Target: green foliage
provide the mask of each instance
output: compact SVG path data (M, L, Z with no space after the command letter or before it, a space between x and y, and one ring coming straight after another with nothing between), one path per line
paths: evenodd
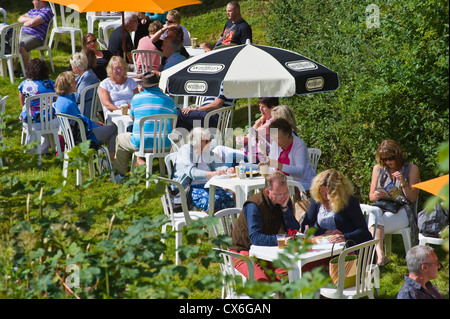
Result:
M344 172L355 184L358 197L363 201L367 201L375 150L383 139L394 139L402 145L409 160L417 164L421 171L421 179L425 180L437 176L436 158L438 145L448 139L449 112L448 85L448 2L435 0L425 1L390 1L379 5L380 15L380 28L368 28L365 20L370 18L366 8L370 1L320 1L292 0L288 1L274 0L270 5L267 36L269 44L299 52L339 73L340 87L336 92L284 99L283 103L291 105L296 111L301 136L309 147L317 147L323 151L318 169L336 168Z

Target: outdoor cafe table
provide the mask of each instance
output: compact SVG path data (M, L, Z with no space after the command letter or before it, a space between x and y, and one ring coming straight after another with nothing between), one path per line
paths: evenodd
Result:
M125 133L128 126L133 124L133 120L129 114L125 115L122 115L122 111L120 110L116 110L107 115L106 122L107 124L112 122L113 123L117 126L118 130L118 134L123 133Z
M298 260L289 265L288 274L289 282L292 282L302 277L302 267L307 264L316 261L320 260L325 259L331 256L331 251L333 250L333 256L341 253L345 244L346 243L336 243L333 248L333 244L329 243L330 244L321 244L313 245L311 250L305 253L295 256ZM267 261L272 262L278 258L278 254L283 251L277 247L279 246L263 246L251 245L249 253L249 256L254 257L258 259Z
M193 48L190 46L185 46L185 48L189 54L190 56L194 56L205 53L204 49L199 47Z
M209 203L213 203L215 197L216 187L219 187L233 191L236 195L236 207L243 207L243 205L247 199L249 194L254 190L261 189L265 187L265 178L261 176L250 178L249 177L242 179L224 174L224 175L212 177L205 185L205 188L209 187ZM287 182L292 192L293 188L296 183L290 176L287 176ZM209 214L212 216L214 213L214 205L209 205Z

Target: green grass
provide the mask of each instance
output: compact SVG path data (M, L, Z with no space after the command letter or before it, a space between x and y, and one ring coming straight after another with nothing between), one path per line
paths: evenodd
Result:
M182 22L190 31L192 36L198 38L200 42L214 42L219 36L226 20L225 7L228 0L212 1L211 5L187 7L181 9L183 15ZM407 274L407 270L404 257L405 253L401 236L393 236L392 253L389 257L390 263L381 269L381 281L380 298L391 299L395 297L403 282L403 276ZM0 96L9 95L6 108L6 113L14 117L6 121L7 127L4 133L7 145L12 146L20 144L21 126L18 119L21 109L19 102L17 87L22 80L16 77L14 85L10 83L8 78L0 78ZM46 188L58 188L62 186L62 164L61 160L52 155L43 156L43 162L42 166L20 171L10 171L1 173L29 180L41 180L46 182ZM266 32L265 17L267 13L265 4L269 1L249 0L240 0L243 16L253 28L253 42L257 44L266 44L265 37ZM113 184L106 181L84 192L82 202L82 209L88 209L101 199L108 199L117 205L125 203L130 192L121 185ZM52 50L53 60L57 71L49 76L55 81L58 74L68 68L71 52L69 36L63 36L57 50ZM440 247L434 248L442 264L438 279L433 282L445 298L449 298L448 257L448 253ZM2 4L8 10L7 23L14 23L19 15L31 8L31 1ZM93 223L90 236L92 236L108 227L110 218L106 212L99 211L92 214ZM244 127L248 124L247 113L247 100L243 99L238 101L233 123L233 127ZM148 199L147 204L135 213L156 216L163 213L160 201L157 197ZM193 280L187 279L181 283L192 290L191 298L220 298L220 291L216 289L212 292L199 290L192 285ZM67 186L63 188L60 195L64 198L69 197L74 201L79 200L74 186L75 182L75 175L73 171L69 176ZM216 264L207 269L200 267L200 274L196 275L194 279L206 274L216 274L220 271ZM168 257L174 260L174 240L168 240ZM252 117L260 112L257 107L256 99L252 99ZM87 29L85 15L81 13L81 25L85 33ZM152 171L157 173L159 169L156 160ZM201 250L206 251L212 247L204 245ZM39 57L37 52L32 52L32 57Z

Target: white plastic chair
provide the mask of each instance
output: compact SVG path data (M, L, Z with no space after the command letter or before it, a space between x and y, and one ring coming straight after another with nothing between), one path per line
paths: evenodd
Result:
M90 112L89 118L94 121L95 121L96 117L96 113L98 105L99 98L98 97L98 87L100 83L100 82L93 84L86 87L82 90L80 97L80 102L79 107L81 114L84 114L84 110L86 103L86 102L90 102L91 107ZM92 92L92 99L89 100L91 101L86 101L86 96L91 90Z
M436 245L443 245L444 243L444 239L442 238L429 237L422 235L424 234L419 233L419 245L433 244Z
M139 120L140 142L139 150L133 153L131 167L131 171L133 171L138 157L145 158L146 164L146 175L147 179L152 173L153 161L154 157L159 159L160 175L164 176L165 172L165 166L162 160L166 155L170 153L170 147L165 147L167 135L169 134L169 124L172 128L176 127L177 116L175 115L162 114L160 115L145 116ZM154 127L153 132L144 132L144 123L147 121L154 121ZM145 136L153 135L153 145L150 149L145 149ZM146 186L148 189L149 183L148 179L146 182Z
M106 44L105 40L104 40L101 38L97 38L97 42L99 46L100 50L108 50L107 44Z
M116 28L122 25L122 23L121 19L117 19L113 20L106 20L99 23L98 28L98 33L100 38L103 33L103 39L106 45L107 46L108 46L110 33Z
M66 183L68 172L68 162L69 158L68 154L73 147L76 146L70 124L70 121L77 121L80 131L81 139L81 143L87 140L85 132L85 128L83 120L77 117L61 113L57 111L56 112L61 131L63 134L65 142L64 160L63 169L63 175L65 178L63 185L67 184ZM108 150L104 146L100 146L98 151L96 157L99 157L97 165L97 169L100 175L104 170L112 170L112 164L110 159ZM95 168L94 164L93 159L89 162L89 174L91 178L95 178ZM82 182L82 171L77 169L76 185L81 186ZM114 173L111 173L112 180L114 180Z
M51 2L49 3L54 15L53 20L54 25L52 29L49 43L49 47L52 47L53 40L55 40L55 44L54 48L56 49L58 44L60 34L70 34L71 37L72 55L76 53L76 46L75 37L77 33L80 33L81 44L82 43L83 33L81 28L70 27L66 25L65 11L66 7L60 4L60 12L61 26L58 25L58 16L55 8L55 4Z
M179 131L175 129L175 130L168 134L168 137L171 142L172 146L172 152L175 152L179 150L179 148L185 144L186 144L186 137Z
M385 252L386 254L390 254L392 250L392 235L393 235L397 234L402 236L405 251L405 255L409 250L411 247L412 249L411 231L411 227L406 227L395 231L391 233L385 233L385 241L384 239L385 247ZM416 201L414 204L415 215L417 216L418 206L418 202L419 198L418 197Z
M6 64L8 69L11 84L14 84L14 65L13 63L15 58L19 58L20 63L24 76L26 76L26 72L23 59L20 53L20 35L23 23L15 23L1 29L0 36L0 69L2 77L6 77ZM6 33L12 29L11 45L11 49L10 53L5 53L6 45L5 41Z
M0 12L3 16L3 23L6 23L6 10L2 8L0 8Z
M5 114L6 101L8 97L9 96L5 96L2 99L0 95L0 146L5 146L5 143L2 131L3 122L3 118L1 116ZM0 158L0 168L3 167L3 160L4 159Z
M370 215L374 216L374 233L373 237L374 239L376 228L377 230L378 222L378 214L373 212L373 208L378 209L376 207L364 204L360 204L360 207L366 220L367 225L369 226ZM370 283L371 285L373 280L373 287L377 296L379 295L380 283L380 270L379 266L375 263L376 264L372 264L372 270Z
M38 141L37 152L39 155L39 166L41 162L41 145L40 141L42 136L48 134L52 136L50 139L50 144L53 150L57 151L58 156L62 157L58 133L58 127L54 128L53 125L53 119L51 115L53 112L52 104L56 96L56 93L52 92L48 93L39 94L26 98L25 101L27 115L27 126L22 126L22 139L21 144L24 145L28 135L30 135L30 141ZM40 113L40 129L38 130L34 129L31 114L31 102L37 100L39 101Z
M147 72L151 72L153 67L152 62L152 55L155 55L159 56L160 60L161 60L163 56L161 51L153 50L133 50L131 51L134 67L134 72L141 73L143 74ZM140 65L138 68L138 61Z
M45 37L43 45L32 50L36 50L39 51L41 58L41 59L45 60L44 50L45 51L46 51L49 58L50 63L53 74L55 71L54 64L52 59L51 48L49 45L49 39L51 32L53 24L53 18L49 23L47 28L46 37Z
M214 225L214 230L216 234L217 235L221 234L231 236L231 233L235 225L236 221L239 216L239 215L242 210L242 208L232 207L234 208L227 208L217 211L214 215L214 217L218 219L220 222L221 228L217 227L217 225Z
M171 226L175 234L175 250L176 248L175 264L179 265L180 261L178 248L182 243L182 231L183 227L188 226L192 220L209 217L207 213L199 211L189 211L188 209L186 192L183 186L179 183L173 180L161 177L158 177L157 181L162 181L165 185L165 194L161 197L164 213L169 218L169 222L162 226L162 233L167 233L167 226ZM171 198L172 198L170 186L174 186L178 188L181 207L181 212L175 212L175 208Z
M173 152L175 153L171 153L165 156L164 160L167 171L167 172L169 179L171 179L173 175L174 171L174 168L177 155L177 152Z
M228 128L231 128L232 117L234 112L234 102L233 105L226 107L219 108L219 109L208 112L204 119L204 128L207 129L209 128L209 122L211 117L217 114L219 115L216 128L211 128L212 132L210 133L213 135L217 145L225 145L226 134ZM213 134L215 130L215 134Z
M369 283L370 283L371 278L373 259L375 251L375 247L379 240L378 239L374 239L348 248L341 252L338 259L338 282L335 288L320 288L320 295L330 299L355 299L367 296L371 299L375 299ZM356 253L357 257L356 284L355 286L344 289L345 273L345 257L352 252Z
M321 155L321 150L317 148L308 148L308 152L310 157L310 161L311 165L316 173L317 173L317 165Z
M235 288L239 282L236 279L240 277L243 285L247 281L254 281L254 265L250 258L246 256L226 250L217 248L212 248L217 251L218 251L222 259L219 264L221 272L224 278L223 281L222 299L249 299L250 297L244 294L240 295L237 294ZM248 271L248 279L235 268L233 262L233 258L240 259L244 261L247 265Z

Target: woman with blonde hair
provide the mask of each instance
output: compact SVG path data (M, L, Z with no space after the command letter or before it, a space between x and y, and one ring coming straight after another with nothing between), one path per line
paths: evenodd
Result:
M375 156L377 163L373 168L370 189L369 198L372 203L371 209L373 213L378 215L378 227L373 231L374 221L369 219L369 226L372 232L375 232L375 238L379 238L380 240L376 247L377 257L377 263L380 267L386 265L388 261L383 249L383 239L385 233L392 233L398 230L409 226L411 230L412 247L418 244L418 229L416 217L411 208L410 205L417 201L419 190L415 189L410 186L419 182L420 178L419 169L416 165L412 164L405 159L402 148L396 141L386 139L382 141L376 152ZM389 196L382 188L396 190L397 195L393 196ZM387 205L393 206L390 209Z
M282 118L287 120L291 126L293 131L296 133L298 132L295 114L291 107L287 105L279 105L275 107L271 110L272 120L273 121L279 118Z
M302 232L304 232L310 227L316 228L315 235L331 235L329 242L343 242L351 239L349 246L371 240L372 236L369 231L358 200L353 194L353 186L349 180L340 172L334 169L330 169L320 173L313 179L310 191L312 198L310 206L305 216L302 226Z
M108 115L115 110L120 110L120 105L125 104L130 105L133 95L138 93L138 87L135 81L131 78L127 78L127 71L128 67L127 64L121 56L112 56L107 67L107 73L108 77L101 82L98 89L98 93L103 109L105 122L107 122Z

